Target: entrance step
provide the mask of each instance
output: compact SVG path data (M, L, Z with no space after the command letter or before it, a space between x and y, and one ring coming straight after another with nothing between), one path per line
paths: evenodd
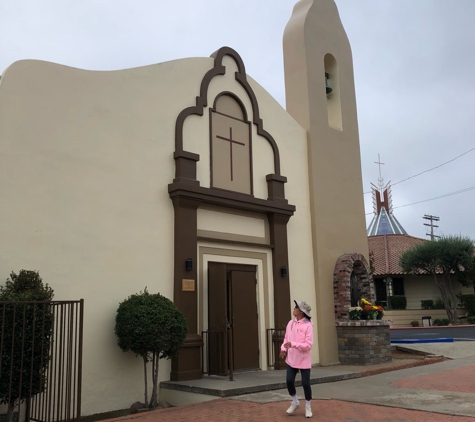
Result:
M253 393L283 389L286 388L285 378L286 374L286 370L272 370L270 371L262 371L234 373L234 380L230 381L228 377L214 376L205 376L199 380L181 381L166 381L160 383L160 401L164 401L174 406L194 403L212 400L221 397L229 397ZM313 368L311 372L311 384L317 384L357 378L361 376L360 372L356 372L339 369L337 365L329 367L321 367ZM297 375L295 386L301 386L300 375Z

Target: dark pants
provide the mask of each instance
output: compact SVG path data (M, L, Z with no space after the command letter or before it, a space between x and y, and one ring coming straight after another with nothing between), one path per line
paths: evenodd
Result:
M287 364L286 382L288 391L291 396L297 395L296 394L295 381L296 375L300 370L302 380L302 384L304 391L305 399L308 401L312 400L312 392L310 384L310 373L311 369L301 369L293 368L288 365Z

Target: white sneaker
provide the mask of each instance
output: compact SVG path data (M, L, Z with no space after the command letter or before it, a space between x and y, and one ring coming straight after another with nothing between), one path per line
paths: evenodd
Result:
M313 416L311 409L309 406L306 406L305 415L306 418L309 418Z
M287 410L286 413L289 414L293 414L300 406L300 404L295 404L292 402L290 406Z

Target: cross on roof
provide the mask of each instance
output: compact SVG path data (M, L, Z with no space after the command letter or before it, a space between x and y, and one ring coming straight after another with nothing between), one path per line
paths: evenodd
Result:
M383 180L384 180L381 174L381 165L385 165L385 163L382 163L380 159L380 155L378 152L378 161L373 163L378 164L379 168L379 172L378 185L381 191L383 188Z

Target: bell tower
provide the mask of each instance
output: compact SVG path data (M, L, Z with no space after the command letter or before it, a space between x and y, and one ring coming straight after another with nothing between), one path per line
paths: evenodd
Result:
M284 33L284 62L287 112L308 132L309 175L312 212L312 231L315 268L317 316L316 332L318 336L320 364L330 364L338 361L337 335L334 320L334 306L333 275L336 261L342 254L359 253L368 258L368 246L366 234L358 128L351 48L334 0L300 0L295 6Z

